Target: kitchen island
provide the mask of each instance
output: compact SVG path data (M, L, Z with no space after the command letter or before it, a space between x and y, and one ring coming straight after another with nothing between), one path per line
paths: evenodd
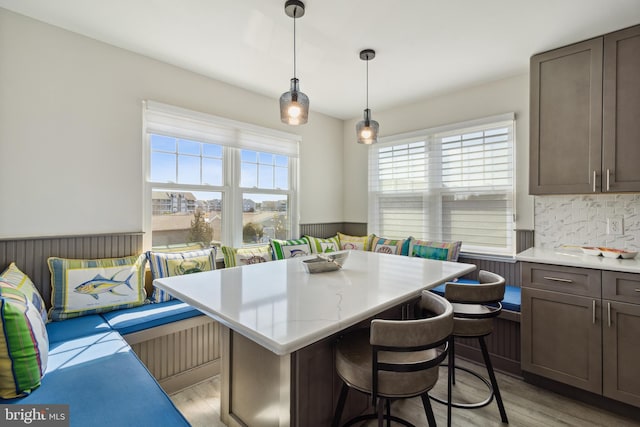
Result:
M155 286L192 305L222 324L221 420L229 426L291 426L330 425L339 385L334 367L334 343L341 333L382 313L403 312L408 308L407 304L418 298L422 291L473 271L474 265L352 250L343 268L337 271L311 275L304 270L304 257L154 280Z

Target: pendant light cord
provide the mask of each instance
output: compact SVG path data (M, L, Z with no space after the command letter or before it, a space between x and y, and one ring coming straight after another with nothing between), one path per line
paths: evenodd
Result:
M293 74L295 79L296 77L296 22L297 10L297 6L296 6L293 13L293 25L294 29L293 46L294 59L293 63L294 67Z
M364 62L366 62L366 107L368 110L368 67L369 59L368 59Z

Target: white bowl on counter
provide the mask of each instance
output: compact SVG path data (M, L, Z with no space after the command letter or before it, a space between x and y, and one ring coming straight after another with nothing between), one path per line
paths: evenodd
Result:
M609 248L599 248L603 256L609 258L616 258L631 259L636 257L637 253L638 252L617 249Z

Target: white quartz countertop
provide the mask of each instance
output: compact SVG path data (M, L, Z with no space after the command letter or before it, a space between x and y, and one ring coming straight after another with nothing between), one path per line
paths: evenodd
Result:
M334 272L308 274L301 261L310 257L283 260L154 280L154 286L195 307L237 332L279 355L289 354L421 294L422 289L427 289L475 270L475 265L361 251L351 251L342 269Z
M516 259L520 261L567 266L589 268L604 270L635 273L640 273L640 255L633 259L618 259L606 258L602 256L596 256L584 254L579 248L546 249L538 248L530 248L516 255Z

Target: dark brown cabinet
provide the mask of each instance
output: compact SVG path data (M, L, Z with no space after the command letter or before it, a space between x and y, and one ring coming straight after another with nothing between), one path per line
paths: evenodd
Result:
M640 121L636 119L640 114L640 25L533 56L530 62L530 194L577 194L609 192L640 191L640 169L636 166L640 161Z
M602 191L640 191L640 170L638 166L640 159L640 25L604 36L603 115L603 165L602 169L603 175Z
M522 291L521 335L522 339L521 364L522 370L596 393L601 393L602 384L600 272L595 270L527 263L522 264Z
M640 352L640 275L636 274L608 272L603 271L603 297L602 308L603 326L602 330L603 350L603 394L607 397L640 407L640 364L637 359Z
M522 316L521 325L522 347L522 370L629 404L640 407L640 366L638 359L640 348L640 274L522 262Z

